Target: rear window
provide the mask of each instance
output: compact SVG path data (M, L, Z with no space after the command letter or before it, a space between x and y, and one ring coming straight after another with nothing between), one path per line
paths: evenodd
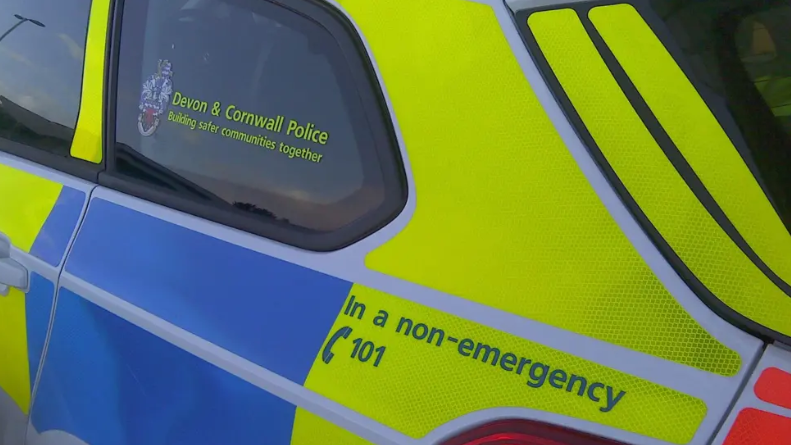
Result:
M738 54L752 82L763 99L786 134L791 134L791 55L789 51L791 43L791 6L786 5L746 16L740 23L735 34Z
M750 166L787 227L791 229L791 3L787 0L652 0L651 5L670 29L686 58L686 62L703 85L703 93L724 103L730 112L745 142L740 148L746 161Z

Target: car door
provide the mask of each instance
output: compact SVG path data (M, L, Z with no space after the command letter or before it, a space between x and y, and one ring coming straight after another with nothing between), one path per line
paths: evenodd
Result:
M117 1L116 20L122 31L115 37L109 103L116 122L108 128L113 145L106 147L108 171L99 180L61 277L54 320L28 432L28 443L146 444L207 443L289 443L298 406L319 406L325 401L301 387L350 289L351 282L282 260L294 251L305 257L322 258L321 252L346 247L393 220L407 200L402 167L379 91L351 31L325 7L302 1L288 2L288 8L264 1ZM299 416L303 423L336 434L341 444L361 441L356 435L304 411Z
M5 0L0 3L3 13L0 17L0 173L0 358L0 444L23 444L30 404L48 333L57 283L67 250L75 234L93 184L84 178L96 177L98 168L72 156L72 148L84 142L91 122L78 123L83 73L83 51L90 0L39 0L29 1Z
M2 270L0 274L0 350L4 363L0 370L0 417L3 421L1 440L8 444L22 444L33 389L42 356L54 301L56 285L67 248L74 235L92 185L44 167L4 154L0 154L0 194L4 208L0 215L0 259Z
M2 427L4 443L20 443L26 425L31 395L43 352L55 295L55 288L66 251L74 234L92 185L44 167L4 154L0 154L0 194L4 208L0 217L0 254L3 268L0 280L1 293L0 302L0 350L3 356L3 365L0 371L0 417L5 423Z

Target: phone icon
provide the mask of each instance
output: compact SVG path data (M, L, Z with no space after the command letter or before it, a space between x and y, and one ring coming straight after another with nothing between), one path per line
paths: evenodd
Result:
M332 359L334 355L331 350L335 343L341 338L347 339L352 332L352 328L348 326L344 326L337 330L332 336L323 349L322 354L322 359L325 364L329 364Z

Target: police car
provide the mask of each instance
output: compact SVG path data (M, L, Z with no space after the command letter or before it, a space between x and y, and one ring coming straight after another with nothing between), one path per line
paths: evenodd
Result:
M384 445L791 445L791 33L791 3L781 0L0 0L0 444L157 445L161 444Z

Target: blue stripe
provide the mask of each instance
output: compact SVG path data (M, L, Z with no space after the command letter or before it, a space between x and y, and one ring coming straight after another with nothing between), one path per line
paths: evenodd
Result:
M290 445L295 410L294 406L212 365L112 314L69 291L61 288L59 292L57 314L39 387L31 416L33 426L40 432L55 430L65 431L92 445L173 445L257 444Z
M30 253L34 256L53 266L59 266L78 223L87 196L84 192L64 186L49 216L45 222L39 234L31 247Z
M344 302L351 287L351 283L250 250L103 200L93 199L66 266L68 272L153 314L297 383L303 384L318 352Z
M55 288L54 284L37 273L32 273L30 280L30 289L25 298L25 308L30 380L32 391L43 351L50 320Z

